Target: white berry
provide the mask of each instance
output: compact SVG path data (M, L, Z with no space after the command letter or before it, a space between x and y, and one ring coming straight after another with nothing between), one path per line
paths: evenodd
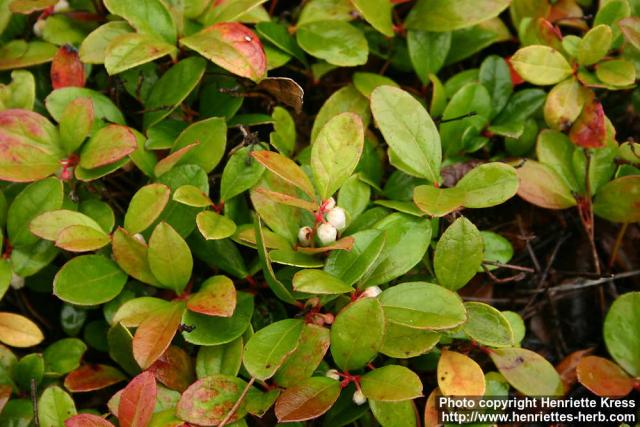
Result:
M361 405L365 403L366 403L367 399L359 388L354 393L352 399L355 404L360 406Z
M334 226L329 223L323 223L318 226L317 230L317 234L318 238L323 245L327 245L332 243L336 241L337 235L337 230Z
M362 298L375 298L382 293L382 289L377 286L371 286L366 289L362 294Z
M335 227L339 231L343 230L346 226L346 213L344 209L340 207L334 207L333 209L329 210L326 216L328 222Z
M19 289L23 288L25 284L25 280L24 277L18 275L14 273L13 272L10 284L13 289Z
M308 247L311 243L311 239L313 231L311 227L305 226L306 227L301 227L298 232L298 240L301 246Z
M340 377L337 370L335 369L330 369L326 372L325 376L332 379L336 380L340 380Z
M54 12L57 13L66 12L70 10L70 6L67 0L59 0L54 7Z
M332 197L328 198L330 199L325 200L323 206L325 210L329 210L333 209L336 205L336 202L334 198Z
M141 243L146 244L146 241L144 237L141 233L135 233L132 237Z
M44 28L46 24L45 23L45 19L38 19L35 23L33 27L33 31L36 36L38 37L42 37Z

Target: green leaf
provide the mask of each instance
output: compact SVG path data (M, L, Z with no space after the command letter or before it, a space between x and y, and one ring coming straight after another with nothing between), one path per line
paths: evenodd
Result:
M15 198L8 209L6 225L7 235L12 245L16 248L26 247L37 243L38 238L30 232L29 225L34 218L45 212L58 209L62 207L63 199L63 184L59 179L51 177L33 183L24 188Z
M160 0L143 0L135 4L130 4L125 0L105 0L104 4L111 13L122 17L133 27L140 33L158 37L170 44L176 44L177 32L176 25L172 16L166 5Z
M431 185L421 185L414 188L413 200L416 206L422 211L429 215L436 217L442 217L462 207L465 201L466 193L457 187L449 188L438 188Z
M107 245L110 241L110 237L102 230L97 230L92 227L84 225L71 225L60 232L56 240L56 246L62 249L73 252L84 252L97 250Z
M411 175L428 179L432 182L438 182L441 160L440 136L431 118L422 105L408 93L400 89L389 86L381 86L374 90L371 96L371 109L378 125L386 141L393 150L411 170L402 170Z
M418 375L406 367L397 365L388 365L376 369L361 376L361 385L363 394L368 398L378 401L400 401L418 398L422 396L422 384Z
M0 70L7 70L17 68L21 68L50 62L57 51L57 46L46 42L38 41L27 42L23 40L12 40L0 47Z
M253 296L243 292L237 292L237 299L236 308L232 316L228 318L204 315L192 312L187 310L183 316L182 323L189 326L194 326L194 329L188 332L185 330L182 334L185 340L190 343L198 345L217 345L229 343L242 335L248 329L254 308Z
M621 87L633 85L636 79L636 70L633 64L626 60L610 60L608 61L604 61L596 65L596 76L603 82L610 85Z
M267 283L276 296L280 299L291 304L295 304L296 300L291 294L288 288L285 287L275 275L270 262L264 243L264 237L261 217L258 215L255 221L254 227L255 231L258 254L261 266Z
M496 55L490 55L483 61L479 71L479 80L487 89L492 100L493 115L497 115L507 104L513 92L513 84L511 78L509 67L505 59Z
M499 234L489 231L480 231L483 240L484 254L484 262L491 261L505 264L509 262L513 256L514 251L510 241ZM483 267L490 271L500 267L493 265L484 265ZM484 271L483 268L479 268L478 272Z
M640 211L637 209L640 204L640 176L636 175L630 175L615 179L606 184L597 191L594 201L593 208L595 214L612 222L622 222L627 223L640 222Z
M388 402L369 400L369 406L377 421L384 427L417 427L418 423L416 415L416 409L411 401Z
M318 112L314 121L311 133L311 141L314 142L320 131L331 118L341 113L348 112L352 112L359 115L363 123L363 128L367 128L370 120L369 102L368 98L363 95L352 85L347 85L333 93L324 103Z
M93 103L90 98L78 98L69 103L64 110L60 119L59 130L61 143L66 153L71 153L77 150L81 146L85 139L91 132L95 116Z
M15 70L10 73L12 81L8 84L0 84L0 110L9 109L21 109L32 110L35 102L36 92L35 78L31 72L24 70Z
M385 327L384 314L380 302L374 298L363 298L351 303L338 313L331 328L331 354L337 366L345 371L360 369L375 358L381 346Z
M438 33L434 32L414 30L407 31L407 44L409 56L414 69L423 84L428 84L430 80L430 74L436 74L443 66L451 45L451 33L447 32L442 32Z
M78 368L84 355L87 350L87 346L82 340L75 338L64 338L50 345L44 350L43 354L45 366L45 372L47 376L59 377L73 371Z
M0 179L8 181L21 182L28 182L42 179L54 173L61 166L59 162L63 159L64 154L61 148L57 129L44 117L36 113L26 110L15 110L0 111L0 149L4 154L0 159Z
M105 119L111 122L123 125L126 123L123 115L111 99L99 92L87 88L71 87L66 87L55 90L48 95L45 100L45 104L48 111L55 120L60 122L67 107L70 103L79 98L88 98L92 100L94 109L95 117Z
M352 2L354 6L363 18L373 26L378 31L388 37L394 37L394 32L392 18L392 2L385 0L353 0Z
M187 302L187 308L194 312L213 316L230 317L233 315L236 305L236 291L232 281L228 277L220 275L211 277L204 282L197 293L191 295Z
M326 200L336 192L351 175L355 169L362 153L364 142L364 132L361 119L355 113L343 113L330 119L320 131L311 149L311 167L318 192L322 200Z
M304 324L303 320L295 319L286 319L271 324L256 332L247 342L243 356L243 363L248 372L254 377L261 380L265 380L272 377L288 356L297 348Z
M113 317L112 322L114 324L120 323L127 327L138 327L152 312L167 308L170 304L170 302L156 297L139 297L127 301L119 307Z
M240 23L224 22L212 25L193 35L180 39L181 44L199 53L221 67L232 73L258 82L266 76L266 57L258 37L248 28Z
M520 76L528 82L538 85L550 85L558 83L571 75L573 71L570 65L562 55L562 54L550 47L539 45L533 45L519 49L510 60L511 63Z
M607 53L611 46L613 35L611 28L607 25L601 24L603 25L597 25L588 31L578 44L576 57L579 64L586 66L594 64L601 60Z
M232 409L241 396L246 384L243 380L227 375L213 375L197 381L190 386L182 395L176 409L176 413L179 418L190 423L201 425L218 425ZM232 422L237 421L246 415L246 402L243 401L228 421Z
M457 290L463 287L475 274L483 259L483 243L480 233L473 223L461 216L445 230L437 244L434 257L434 270L440 284L448 289Z
M102 128L95 133L88 142L83 145L80 155L80 160L79 164L82 168L91 169L97 168L117 162L133 152L137 147L136 138L129 128L119 125L112 124Z
M209 197L197 187L192 185L187 184L180 187L175 191L172 197L173 200L185 205L195 207L210 207L213 203Z
M57 386L50 386L43 392L38 401L38 417L39 425L43 427L64 427L66 420L77 413L72 397L61 388Z
M104 64L107 49L112 41L122 35L131 33L132 29L125 21L111 21L100 26L90 33L82 42L79 49L79 57L82 62L86 64Z
M268 22L259 22L256 26L256 30L260 36L284 52L295 57L297 59L306 64L306 60L304 52L298 45L284 23L279 23L272 21ZM274 112L278 109L283 107L275 107Z
M321 20L299 25L296 32L297 42L304 51L317 58L322 59L333 65L347 67L351 67L365 64L367 62L369 50L367 40L361 31L347 22L335 20Z
M451 45L457 47L454 49L450 49L448 53L445 65L453 64L468 58L495 43L501 42L505 42L513 38L508 28L503 21L499 17L495 17L468 28L460 29L453 31Z
M329 329L313 324L305 324L302 330L297 348L286 359L273 378L275 383L282 387L288 388L302 382L311 376L323 360L330 344L330 333Z
M498 205L505 202L517 193L518 185L518 181L516 171L513 167L507 164L498 162L493 162L480 165L476 167L469 172L456 184L456 188L464 192L464 206L468 208L484 208Z
M446 0L419 0L412 9L405 23L406 28L441 32L454 30L469 27L497 16L510 5L510 0L460 0L453 2Z
M585 100L586 92L582 85L575 78L569 78L560 83L552 88L547 97L544 108L544 115L546 123L552 128L561 131L568 129L581 113Z
M275 405L275 413L279 422L299 422L319 417L330 409L338 398L341 390L339 382L330 378L324 377L311 377L294 386L287 388L279 397Z
M563 386L559 375L552 365L548 361L538 354L530 350L519 348L502 348L489 351L489 355L500 372L515 389L526 396L559 396L563 394Z
M352 292L353 288L334 276L321 270L310 269L308 270L301 270L296 273L293 278L293 287L295 291L313 294L327 294L332 295Z
M259 151L253 151L251 154L260 164L285 181L295 186L305 192L311 198L315 198L315 192L310 180L303 170L292 160L276 152L263 150Z
M381 294L380 299L386 319L397 324L417 329L434 330L450 329L460 325L467 319L466 312L460 297L456 294L443 287L425 282L409 282L390 287Z
M514 335L509 322L498 310L486 304L477 302L467 302L465 305L468 317L467 322L463 325L463 330L467 336L481 344L493 347L508 347L514 345Z
M234 376L237 375L242 364L243 344L243 339L240 337L226 344L211 346L201 346L198 351L197 355L195 368L198 379L217 374L222 374Z
M132 197L124 219L124 227L132 234L142 232L155 222L162 212L167 204L171 191L165 184L155 183L141 187Z
M440 339L440 334L427 330L414 328L402 325L389 320L388 316L387 319L385 333L383 341L383 345L380 352L390 357L405 359L421 355L433 349Z
M251 156L252 149L249 147L244 147L234 153L227 162L223 171L221 180L220 197L222 201L228 200L244 192L252 187L259 181L263 174L264 168L260 163Z
M447 105L441 118L445 121L440 126L441 138L447 153L454 155L459 155L459 153L469 148L469 140L473 137L479 137L482 129L487 125L492 113L492 102L488 91L485 86L479 83L470 83L465 85L455 93Z
M109 44L105 52L104 65L109 75L115 75L127 70L152 61L167 55L175 55L177 49L174 45L160 40L153 36L144 34L134 33L125 33L114 38Z
M636 331L629 325L637 325L640 312L640 292L629 292L618 297L611 306L607 314L604 322L603 333L604 339L608 352L617 363L632 376L636 377L640 375L640 339Z
M199 213L196 218L197 227L205 239L210 240L217 240L226 238L232 236L236 230L236 224L230 219L225 216L221 215L209 210L210 211L204 211Z
M29 225L29 229L34 235L47 240L56 241L63 230L70 226L77 225L84 225L104 234L101 227L91 218L79 212L62 209L49 211L42 214L33 219Z
M214 7L209 8L209 10L205 10L204 15L198 18L203 24L208 25L218 22L231 22L245 19L249 19L249 15L267 0L237 0L232 2L222 2Z
M383 284L404 274L421 261L430 243L432 233L430 221L398 213L394 213L387 216L374 225L375 229L383 231L385 235L384 247L375 263L375 268L368 270L361 284L368 286Z
M31 391L31 381L33 381L36 386L40 384L44 375L44 360L42 355L37 353L31 353L21 358L14 366L13 376L20 389L24 391Z
M183 157L175 164L193 164L198 165L204 169L207 173L212 171L219 163L225 151L227 127L224 119L218 117L214 117L194 123L181 132L172 147L171 152L173 153L194 143L200 144Z
M122 290L127 280L127 275L120 269L116 263L101 255L82 255L74 258L66 263L56 274L53 284L54 294L64 301L77 305L95 305L107 302L116 297Z
M372 92L378 87L384 85L398 87L398 84L388 77L373 73L365 72L355 72L353 75L353 84L356 89L363 95L370 98Z
M517 173L520 183L518 189L518 195L530 203L548 209L565 209L576 205L576 201L570 189L563 179L553 170L544 164L531 160L527 160L526 163L517 169Z
M141 242L122 228L118 228L112 235L112 248L114 260L118 263L119 267L129 275L141 282L157 286L159 283L151 271L148 261L148 249L147 245Z
M172 66L152 87L148 97L145 103L145 109L148 111L144 113L143 120L144 128L147 129L171 114L175 108L183 102L200 81L205 71L206 65L206 61L201 58L193 56L185 59Z
M166 222L161 222L155 228L149 240L148 257L149 265L152 273L162 285L174 290L178 295L182 292L190 279L193 266L193 259L189 247L179 234Z

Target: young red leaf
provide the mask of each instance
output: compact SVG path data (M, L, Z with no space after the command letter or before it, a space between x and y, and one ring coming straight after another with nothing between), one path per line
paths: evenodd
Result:
M236 304L236 291L232 281L225 276L214 276L203 283L201 289L196 293L190 297L187 303L187 308L192 311L212 316L230 317L234 312Z
M577 366L577 377L580 383L596 395L603 397L623 397L629 394L632 390L634 386L634 379L629 376L626 372L616 364L604 358L596 356L586 356L580 360Z
M143 372L134 378L124 389L121 394L118 409L118 416L120 427L145 427L149 424L156 403L157 389L157 385L153 373L149 372Z
M142 369L146 369L152 365L166 350L169 346L176 332L181 320L184 309L184 302L175 302L165 308L158 309L150 314L140 325L136 331L133 341L133 354L136 361Z
M296 422L312 419L320 416L330 409L339 396L340 392L340 383L333 379L325 377L313 377L303 381L297 385L286 389L280 396L276 402L275 407L275 414L280 422Z
M88 392L103 389L126 379L125 375L119 370L111 366L98 364L91 364L82 366L68 374L64 382L65 388L72 392Z
M604 111L601 103L595 100L585 103L585 104L582 112L571 128L569 136L572 142L576 145L585 148L595 148L604 147L606 138L605 119Z
M153 372L157 380L169 388L177 391L182 392L195 380L194 369L192 361L188 354L184 350L179 347L171 346L162 354L163 355L149 367L148 371Z
M68 419L64 422L65 427L113 427L113 424L103 418L96 415L90 414L78 414Z
M58 89L66 87L83 87L85 80L84 66L80 60L77 50L73 47L69 45L63 45L57 52L53 58L51 69L51 80L53 89Z

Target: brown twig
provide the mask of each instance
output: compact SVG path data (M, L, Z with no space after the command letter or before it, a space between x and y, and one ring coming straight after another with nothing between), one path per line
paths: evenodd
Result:
M222 421L220 423L217 427L224 427L230 420L238 409L251 387L255 381L255 377L252 377L249 381L244 389L238 399Z
M628 226L628 222L622 223L622 225L617 235L614 246L611 253L610 259L608 263L608 268L611 269L615 262L621 245Z
M36 383L35 378L31 378L30 385L30 392L33 408L34 418L33 420L35 427L39 427L40 425L38 415L38 410L37 391L37 387Z

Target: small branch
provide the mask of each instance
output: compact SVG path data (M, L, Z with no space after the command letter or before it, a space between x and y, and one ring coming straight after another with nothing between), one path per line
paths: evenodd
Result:
M35 427L39 427L40 425L38 415L37 389L35 378L31 378L30 387L30 391L33 408L34 418L33 422L34 422Z
M516 274L516 275L504 278L499 278L497 277L489 270L488 269L484 263L483 262L482 267L484 271L490 278L494 283L506 283L514 281L519 281L525 278L526 274L523 272Z
M615 262L621 245L628 226L628 222L624 222L617 235L615 243L608 264L608 268L611 269Z
M483 264L500 267L502 268L506 268L518 271L521 271L529 273L533 273L536 271L533 269L528 267L524 267L516 265L502 263L494 261L486 260L487 261L483 261Z
M240 406L247 394L256 379L252 377L242 392L240 396L231 409L225 417L220 423L217 427L224 427L228 423Z

